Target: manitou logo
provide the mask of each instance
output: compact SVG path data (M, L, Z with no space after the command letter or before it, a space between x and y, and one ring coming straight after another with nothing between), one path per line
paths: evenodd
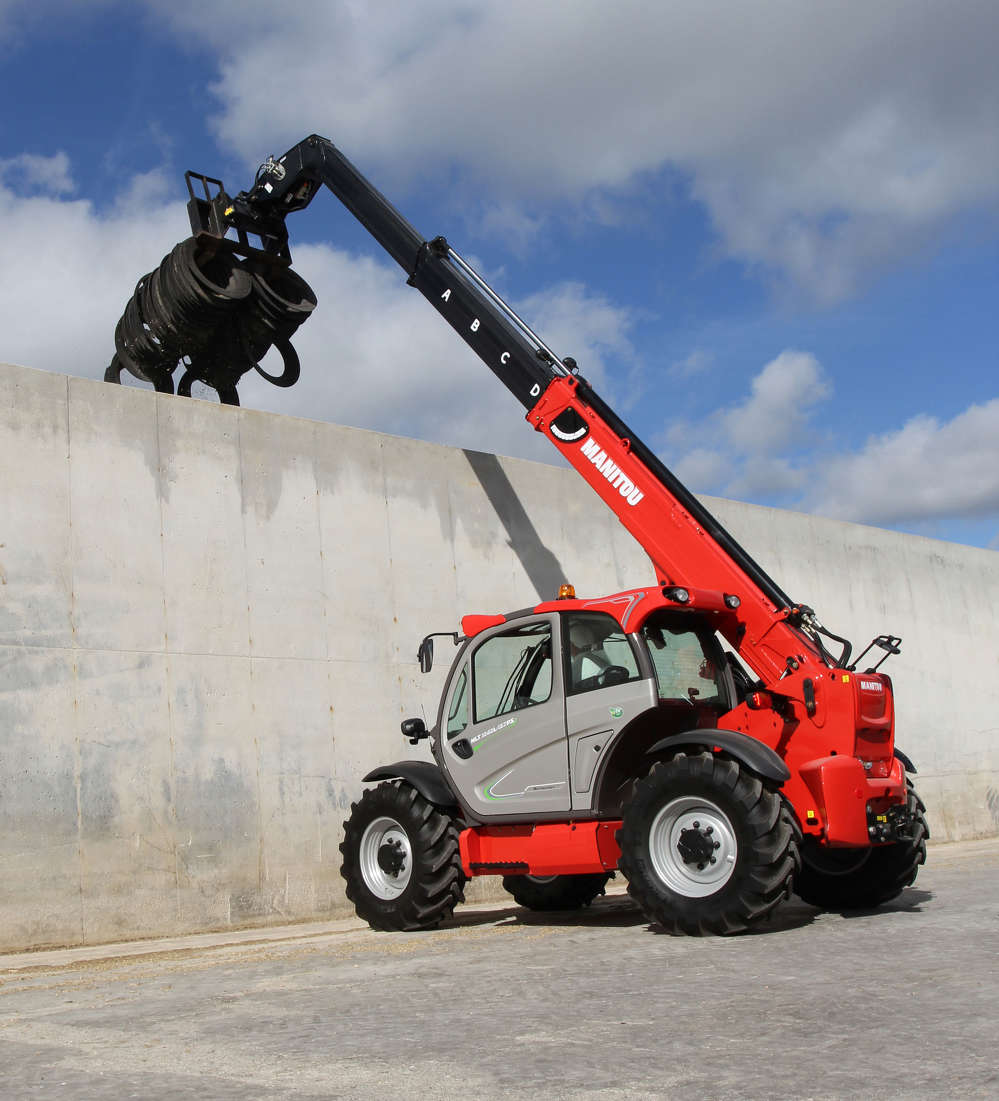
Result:
M614 462L607 455L593 439L587 439L582 445L580 450L593 464L597 469L631 506L635 506L643 499L644 495Z

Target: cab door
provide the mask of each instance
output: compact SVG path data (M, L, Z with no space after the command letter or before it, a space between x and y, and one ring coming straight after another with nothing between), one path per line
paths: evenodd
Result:
M556 616L537 617L492 629L474 644L460 672L454 677L445 709L447 719L442 753L449 773L472 810L484 818L566 812L570 807L562 664Z

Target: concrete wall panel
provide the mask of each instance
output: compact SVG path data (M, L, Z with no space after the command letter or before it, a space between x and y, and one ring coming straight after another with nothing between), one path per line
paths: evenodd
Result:
M453 649L439 638L434 672L420 676L415 651L424 632L456 630L463 613L505 611L551 597L564 580L590 596L651 583L653 572L645 554L573 471L547 466L0 365L0 845L0 949L83 942L325 916L344 906L338 846L344 817L372 766L429 754L404 742L398 723L413 714L432 722ZM999 554L725 500L706 503L794 599L811 604L829 628L862 644L882 631L903 636L903 653L888 664L897 692L899 744L916 762L934 837L958 839L999 833L999 777L995 748L999 697Z
M195 401L193 412L186 414L180 401L158 403L157 425L160 457L160 492L162 504L162 546L168 649L184 653L224 654L245 653L249 638L246 543L243 519L241 456L239 442L239 411Z
M109 398L80 380L70 378L69 427L70 456L69 473L73 586L73 616L77 646L92 649L162 651L165 645L165 610L162 580L163 570L156 409L141 391L119 386ZM116 432L108 433L108 419L114 423Z
M3 508L8 518L0 534L0 644L50 646L71 646L73 633L70 506L69 493L69 442L67 378L28 370L0 370L0 465L3 481Z

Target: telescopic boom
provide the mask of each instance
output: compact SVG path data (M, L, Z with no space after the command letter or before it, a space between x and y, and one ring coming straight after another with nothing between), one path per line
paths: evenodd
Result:
M578 374L574 360L558 356L441 236L427 241L328 139L313 134L276 159L270 158L260 167L253 187L231 199L218 181L188 173L205 184L206 198L192 197L189 208L195 236L219 238L236 234L241 250L289 261L286 215L309 205L322 184L332 192L402 268L409 280L526 408L528 421L548 438L613 511L650 557L660 584L721 591L732 613L718 629L767 685L786 678L799 682L807 672L847 666L851 644L824 630L808 607L796 604L735 539ZM835 661L822 644L821 634L843 644L843 653ZM208 183L218 185L218 193L209 197Z

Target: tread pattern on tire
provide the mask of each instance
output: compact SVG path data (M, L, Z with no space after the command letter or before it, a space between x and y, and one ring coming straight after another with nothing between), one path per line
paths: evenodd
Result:
M617 836L621 851L619 867L628 880L628 890L650 921L662 925L667 931L692 935L727 934L741 931L768 916L790 893L800 862L796 821L778 793L731 759L707 752L691 755L680 753L668 760L656 763L644 778L637 782ZM657 812L671 799L689 794L701 795L721 805L732 821L740 843L733 875L716 893L703 897L687 897L669 888L655 872L648 855L648 832Z
M365 791L360 800L352 805L350 816L344 824L345 836L339 847L343 858L341 872L346 884L346 894L359 916L373 928L382 931L412 931L434 928L451 915L456 905L464 900L465 877L460 858L458 828L451 817L437 809L405 781L394 780ZM408 835L412 851L412 873L407 887L397 899L383 900L372 894L364 882L359 863L359 846L366 827L375 819L382 816L395 819Z
M604 894L604 889L612 873L596 873L594 874L558 875L544 880L527 875L513 875L503 877L502 884L520 906L533 911L548 912L578 909L589 905L598 896Z
M925 816L925 806L907 778L907 803L912 822L912 840L871 848L856 869L838 874L829 874L805 861L796 879L795 892L806 902L824 909L867 909L876 907L896 897L915 880L919 868L926 860L926 840L931 836Z

